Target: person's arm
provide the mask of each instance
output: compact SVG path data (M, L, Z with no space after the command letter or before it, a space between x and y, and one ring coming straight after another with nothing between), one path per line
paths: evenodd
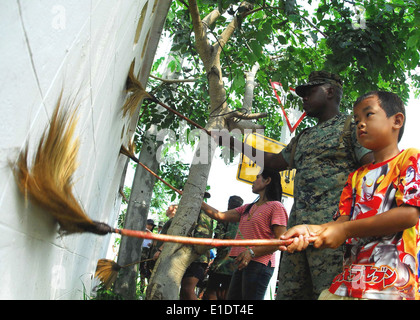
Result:
M154 254L153 259L153 260L157 260L159 258L161 251L162 253L163 246L164 245L160 246Z
M283 171L287 169L289 165L288 164L281 153L277 153L277 154L272 153L264 152L264 166L267 168L273 169L279 171Z
M341 223L330 224L317 235L314 241L314 247L319 248L338 248L347 238L360 238L390 235L399 232L416 225L419 219L420 213L420 209L416 207L405 205L388 210L388 211L368 218L348 221Z
M251 146L240 141L233 136L226 130L216 131L212 131L212 136L215 140L218 145L227 147L232 148L239 153L243 153L251 159L257 152L261 152ZM264 152L264 167L270 168L278 171L282 171L288 169L288 164L281 153L274 153Z
M367 218L356 220L349 220L349 216L340 216L337 220L321 225L298 225L288 230L280 239L288 239L293 238L294 242L286 247L280 247L279 250L291 252L304 250L312 242L315 248L337 248L349 238L359 238L389 235L406 229L416 225L420 215L420 209L412 206L404 205L392 209L380 214Z
M336 221L332 221L321 225L309 225L305 224L301 225L297 225L289 229L282 235L280 239L285 240L291 239L294 241L289 244L277 248L281 251L287 251L290 253L297 251L302 251L306 249L310 243L314 242L316 238L317 234L321 233L325 228L331 224L344 222L349 220L349 216L340 216Z
M353 203L353 190L352 183L355 172L350 173L344 186L341 194L337 214L336 212L337 219L321 225L298 225L289 229L282 237L282 239L293 239L293 242L287 246L280 246L279 250L283 251L287 250L290 254L296 251L301 251L306 249L308 245L314 241L314 237L321 233L323 230L331 224L346 222L350 219L349 215L351 211Z
M305 249L312 241L315 248L337 248L349 238L359 238L389 235L406 229L416 225L420 215L420 211L417 207L407 206L405 205L368 218L355 220L349 220L349 216L343 216L335 221L320 225L298 225L288 230L282 237L282 239L288 239L293 238L294 242L286 247L281 247L280 250L287 250L288 252L301 251Z
M265 255L270 254L278 250L278 246L255 246L249 248L241 253L240 253L236 259L236 263L238 264L238 269L240 270L248 265L249 262L253 259L251 251L251 249L254 254L254 257L259 257ZM286 226L276 225L273 226L273 231L275 235L275 239L280 239L281 235L285 233L286 231Z
M201 208L206 215L207 215L211 218L219 221L234 222L239 222L240 220L240 214L234 209L229 210L224 212L221 212L204 202L202 202Z

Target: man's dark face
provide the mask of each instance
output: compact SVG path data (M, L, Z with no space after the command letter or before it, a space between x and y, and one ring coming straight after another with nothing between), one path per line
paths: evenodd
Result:
M305 88L302 99L303 99L303 108L307 115L311 117L315 117L318 118L323 112L327 103L327 88L321 84L316 86L312 86Z

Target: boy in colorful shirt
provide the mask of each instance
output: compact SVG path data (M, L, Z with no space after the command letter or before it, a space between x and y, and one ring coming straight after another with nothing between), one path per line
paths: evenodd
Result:
M416 149L399 150L398 143L403 133L405 120L404 106L400 98L392 93L376 91L364 95L357 100L354 106L354 116L357 126L357 138L364 147L373 151L376 162L363 166L349 175L340 199L339 209L334 221L321 225L300 225L289 230L282 238L287 239L295 236L294 242L286 249L290 252L303 250L312 242L315 248L336 248L345 241L343 271L335 277L329 289L321 294L320 299L336 299L342 297L370 299L419 299L418 270L418 262L420 199L420 151Z

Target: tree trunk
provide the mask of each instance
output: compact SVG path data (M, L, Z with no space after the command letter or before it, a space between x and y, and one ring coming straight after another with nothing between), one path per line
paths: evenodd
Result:
M213 156L214 147L210 138L204 133L199 142L194 160L195 164L191 165L189 176L184 188L177 212L167 234L190 236L198 217L205 190ZM165 243L161 255L157 261L149 284L146 292L148 300L175 300L179 299L179 291L182 278L188 266L207 248L171 243Z
M206 127L208 131L228 128L228 120L224 115L230 111L226 102L226 92L222 78L222 71L220 61L220 55L222 48L229 39L238 24L236 18L231 21L214 46L210 45L206 35L206 28L213 23L221 16L217 9L204 19L207 22L203 24L199 14L199 9L195 0L188 1L196 39L196 47L207 73L210 101L209 111L213 115L209 119ZM216 147L215 142L202 130L201 135L196 152L177 212L169 229L168 234L184 236L190 236L198 217L207 183L214 151ZM179 291L182 278L188 266L207 248L190 246L172 243L166 243L159 258L156 263L146 294L147 300L172 300L179 299Z
M153 176L140 166L137 166L126 215L125 228L137 230L144 230L145 228L154 185L156 180ZM147 54L142 61L143 67L140 67L139 81L144 85L149 77L152 62L162 31L172 0L157 0L155 4L155 13L158 17L150 31L152 36L146 45L147 52L153 52L153 55ZM136 285L138 274L138 265L121 269L114 286L114 291L126 299L135 299ZM142 240L131 239L122 236L117 263L122 266L139 260L141 256L141 248ZM158 146L155 141L155 138L149 139L145 137L142 151L140 155L140 161L153 170L157 170L158 164L156 160L156 151ZM154 132L157 130L152 127L149 132ZM138 121L138 119L133 119L133 121ZM150 144L150 148L146 148Z
M154 185L156 181L155 177L145 170L142 166L138 165L136 169L127 210L124 228L134 230L145 230ZM122 268L115 283L114 292L127 300L132 300L136 298L136 290L139 264L134 265L126 268ZM117 263L122 266L141 260L141 252L143 239L122 236ZM149 167L152 171L156 172L158 168L158 163L156 159L156 151L159 145L156 141L156 127L152 126L146 133L143 140L143 146L139 157L139 161Z

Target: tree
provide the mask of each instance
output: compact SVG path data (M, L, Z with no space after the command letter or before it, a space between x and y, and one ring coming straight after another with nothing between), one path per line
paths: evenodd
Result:
M156 178L141 167L139 165L136 170L129 200L128 205L124 228L134 230L143 230L147 220L153 188ZM137 280L138 274L138 263L129 267L121 269L114 287L114 292L125 299L134 299L136 295ZM141 239L126 237L122 237L118 257L118 264L122 266L127 265L140 260L143 240ZM152 126L144 136L143 144L144 148L140 155L139 161L143 163L153 171L157 171L158 165L156 158L156 151L158 144L152 137L155 133L156 128Z
M264 126L266 135L275 139L279 137L281 120L276 111L276 105L269 82L270 78L280 82L286 91L307 79L310 71L326 68L341 75L345 83L345 98L342 104L342 110L348 109L357 95L372 89L385 89L394 91L407 100L410 88L406 81L409 77L414 87L419 88L419 77L412 72L419 65L419 11L419 1L345 1L325 0L304 2L315 6L313 11L291 0L281 1L260 1L240 2L231 0L207 1L189 0L188 2L174 1L168 25L175 40L174 50L190 59L192 67L187 72L196 71L199 79L194 87L207 85L207 89L199 93L202 102L193 103L194 108L182 110L196 121L205 122L204 114L208 116L206 130L257 128ZM211 163L212 149L207 135L203 133L195 160L202 159L201 163L194 161L180 203L180 208L168 233L180 235L188 235L197 218ZM167 243L156 265L147 293L147 299L177 299L180 281L187 267L197 255L197 248ZM258 121L259 125L251 121L252 116L244 112L241 99L244 95L245 85L244 70L251 70L254 65L259 67L255 77L257 83L253 108L257 119L265 111L269 116ZM288 94L289 102L297 101L293 94ZM311 124L309 118L301 127ZM200 116L196 111L206 109ZM179 112L183 106L179 99L180 105Z
M162 199L166 198L162 191L160 183L156 184L156 178L148 172L141 166L136 164L134 177L130 192L127 209L123 219L123 228L134 230L143 230L150 215L150 207L161 208ZM161 156L158 152L162 146L162 141L157 138L157 123L155 118L155 123L150 125L143 135L139 126L137 126L135 137L131 146L137 148L131 152L136 153L140 151L139 162L147 166L153 172L159 172L161 177L170 183L180 185L183 178L182 165L175 166L167 165L159 166L158 157ZM139 264L133 264L133 262L140 261L142 254L142 244L143 240L130 237L122 236L119 248L118 261L118 265L130 265L129 267L123 268L119 271L117 279L114 286L114 293L122 298L131 300L136 298L137 288L138 271ZM177 76L169 72L164 77L171 78ZM139 122L141 126L142 119L140 116ZM136 141L142 136L142 141Z
M222 71L220 61L220 55L223 48L238 25L238 18L233 19L216 43L211 45L207 38L206 29L215 22L220 15L219 10L215 10L202 21L200 17L196 1L189 1L189 5L196 39L197 49L207 74L210 100L210 112L215 114L207 123L206 129L221 129L229 127L227 117L218 117L217 115L229 112L226 101L226 94L222 78ZM213 155L212 140L202 132L195 159L201 159L191 166L190 173L184 189L184 193L181 199L178 211L168 232L169 234L188 235L198 216L205 189ZM147 292L148 299L176 299L182 277L187 267L201 252L202 248L167 243L164 247L160 258L157 262ZM248 12L251 8L244 4L242 12Z

